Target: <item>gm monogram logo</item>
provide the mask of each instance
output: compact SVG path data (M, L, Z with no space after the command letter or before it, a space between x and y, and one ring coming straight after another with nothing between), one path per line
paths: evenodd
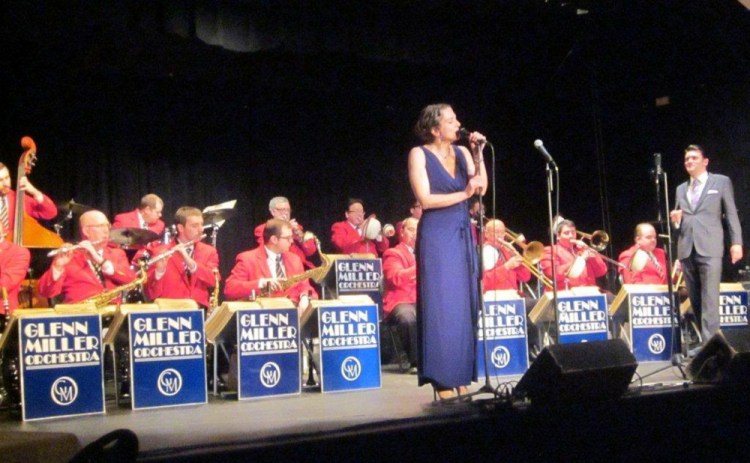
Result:
M656 333L649 337L648 342L648 347L649 351L653 354L659 354L665 351L666 346L666 342L663 336L658 333Z
M173 396L179 393L183 385L183 380L180 374L176 369L168 368L161 372L158 378L157 385L158 390L165 396Z
M281 378L281 374L280 367L276 363L272 362L268 362L262 366L260 370L260 380L262 385L267 388L272 388L278 384Z
M56 405L65 406L72 404L77 398L79 392L77 383L70 377L65 376L59 378L52 384L50 392L51 398Z
M497 368L504 368L510 363L511 357L510 353L506 347L502 346L498 346L491 352L491 360L493 365Z
M343 378L348 381L354 381L358 379L362 371L361 363L359 361L356 357L351 356L344 359L341 366L341 373Z

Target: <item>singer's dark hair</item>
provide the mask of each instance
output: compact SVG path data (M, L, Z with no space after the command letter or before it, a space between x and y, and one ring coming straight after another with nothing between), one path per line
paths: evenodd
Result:
M415 135L423 142L431 142L434 138L431 129L438 126L440 122L440 117L443 110L452 107L446 103L438 103L429 105L422 109L414 128Z
M703 149L700 145L694 144L690 144L685 148L684 152L686 153L689 151L696 151L700 152L703 157L705 158L707 157Z

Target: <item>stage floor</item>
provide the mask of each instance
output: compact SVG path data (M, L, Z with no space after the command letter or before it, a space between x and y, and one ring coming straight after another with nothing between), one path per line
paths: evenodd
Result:
M238 446L266 446L306 438L312 438L354 429L387 427L453 420L463 417L469 418L484 413L479 405L492 398L491 394L476 395L473 404L434 405L431 387L417 387L417 376L398 372L394 366L386 365L383 369L381 389L323 394L313 389L307 390L296 396L239 401L209 395L209 403L205 405L162 409L133 411L128 408L116 408L113 396L107 403L107 412L103 415L48 420L24 423L4 412L0 422L0 435L8 431L74 433L82 447L113 430L124 428L134 431L139 439L140 459L162 459L192 451L217 451ZM639 391L667 392L698 386L687 386L678 369L666 363L640 363L630 388L633 394ZM519 380L520 376L512 377L492 378L492 386L507 390L506 386ZM470 389L477 390L483 385L483 381ZM654 373L641 382L637 378Z

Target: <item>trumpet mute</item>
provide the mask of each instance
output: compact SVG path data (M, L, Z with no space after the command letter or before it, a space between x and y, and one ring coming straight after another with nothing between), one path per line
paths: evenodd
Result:
M302 242L307 241L311 239L315 239L316 238L315 234L309 231L305 231L303 234L303 237Z
M391 224L385 224L382 229L382 232L383 236L387 237L391 237L395 235L396 231L395 232L395 227Z

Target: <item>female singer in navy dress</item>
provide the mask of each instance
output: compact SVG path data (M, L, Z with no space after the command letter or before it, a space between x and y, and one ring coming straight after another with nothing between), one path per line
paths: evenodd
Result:
M478 270L476 248L471 235L468 207L468 200L480 190L485 193L487 185L487 175L480 152L487 139L476 131L468 135L474 158L467 148L453 144L458 140L461 125L451 107L445 103L424 107L415 126L415 132L425 144L410 150L408 162L411 187L423 210L417 237L416 252L418 271L418 291L417 312L420 347L418 368L420 385L430 383L436 388L441 399L465 393L466 387L475 377L475 330L478 308Z

